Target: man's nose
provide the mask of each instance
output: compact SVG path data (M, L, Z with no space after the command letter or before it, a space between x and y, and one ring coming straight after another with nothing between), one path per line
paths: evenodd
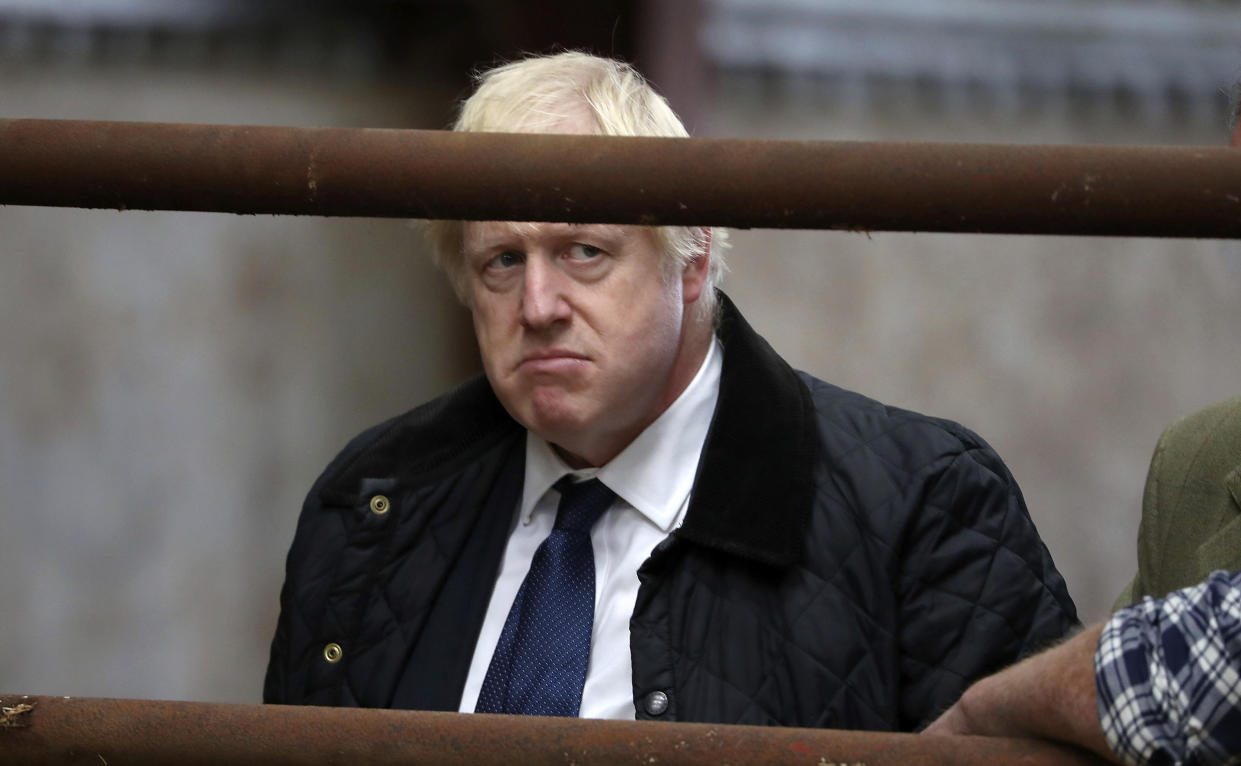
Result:
M542 328L569 317L571 312L565 292L568 286L566 276L543 258L533 257L527 259L524 271L524 279L521 306L521 320L524 325L533 329Z

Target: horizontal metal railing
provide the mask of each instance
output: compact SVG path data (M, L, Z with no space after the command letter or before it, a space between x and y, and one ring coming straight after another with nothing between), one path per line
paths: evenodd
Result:
M548 764L662 766L739 766L743 764L818 766L911 766L1021 764L1029 766L1099 763L1092 757L1071 749L1029 740L976 737L934 737L905 734L699 724L610 721L363 709L0 695L0 762L10 766L80 764L146 766L227 764L231 766L319 766L323 764L459 766L544 766Z
M709 225L744 227L1241 238L1241 151L1222 147L1148 147L779 141L453 133L436 131L238 126L0 119L0 204L312 215Z

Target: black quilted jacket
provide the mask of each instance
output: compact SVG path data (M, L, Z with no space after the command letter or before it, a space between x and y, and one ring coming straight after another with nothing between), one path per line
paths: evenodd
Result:
M1005 465L979 437L957 424L889 407L791 370L722 297L724 358L720 394L684 525L654 550L639 572L641 586L630 629L637 718L653 718L644 702L656 690L669 698L661 720L895 730L913 729L953 701L969 682L1059 637L1076 624L1075 609ZM525 433L502 409L484 379L477 378L452 393L361 434L331 463L307 497L293 543L263 695L266 702L456 710L522 483ZM376 494L391 501L385 513L371 510Z

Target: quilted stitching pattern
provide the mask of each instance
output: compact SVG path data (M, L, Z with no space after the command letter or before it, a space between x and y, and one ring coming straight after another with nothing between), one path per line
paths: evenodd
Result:
M739 563L722 554L683 544L664 553L665 580L652 581L660 607L634 615L634 656L656 644L669 657L682 720L851 728L912 729L952 702L971 680L1066 632L1076 621L1074 607L1029 518L1015 483L994 453L978 437L958 425L891 408L804 376L814 398L824 456L816 476L815 506L801 563L784 571Z
M481 507L482 497L494 482L502 450L481 444L491 458L468 462L465 468L436 482L407 489L394 479L361 479L354 493L320 491L356 462L356 446L371 446L382 425L362 435L335 460L309 494L289 556L290 572L281 596L282 611L264 689L266 702L380 707L388 705L411 645L439 594L445 573L471 532L475 516L454 509ZM388 492L393 509L382 517L369 512L370 495L378 491ZM322 649L329 640L341 644L345 660L329 664L322 659Z

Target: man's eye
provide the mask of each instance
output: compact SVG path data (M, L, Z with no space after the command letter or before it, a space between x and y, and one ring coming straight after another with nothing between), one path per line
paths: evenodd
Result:
M573 259L578 260L589 260L594 258L603 253L601 249L587 244L575 243L570 247L569 252Z
M520 265L523 259L521 255L512 251L504 251L493 257L488 263L488 267L505 269Z

